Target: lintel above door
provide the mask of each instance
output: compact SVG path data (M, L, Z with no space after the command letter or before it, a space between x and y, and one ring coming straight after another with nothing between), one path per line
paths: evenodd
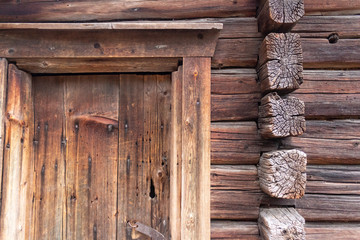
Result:
M222 28L222 23L193 23L177 21L141 22L79 23L0 23L0 57L7 58L10 62L14 62L19 68L32 73L70 73L93 72L172 72L176 70L183 57L211 57L214 53L219 33Z

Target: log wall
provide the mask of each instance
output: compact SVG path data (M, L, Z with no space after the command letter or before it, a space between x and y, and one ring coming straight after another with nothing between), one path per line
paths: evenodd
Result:
M211 145L211 216L212 220L211 235L213 239L259 239L259 232L257 222L260 206L276 205L294 206L306 221L305 231L308 239L357 239L360 234L360 100L360 18L360 2L349 0L305 0L305 15L291 31L300 34L303 51L304 81L301 88L290 94L303 100L306 106L305 115L307 122L307 131L301 137L290 137L275 141L264 140L259 136L257 127L258 107L261 95L255 69L260 45L263 39L257 28L256 12L257 6L256 0L202 0L184 4L182 0L142 1L105 1L100 4L96 1L84 0L74 2L66 1L47 1L35 0L23 1L8 0L0 2L0 22L61 22L74 21L78 22L95 21L154 19L180 19L188 21L220 22L224 24L212 62ZM299 200L275 200L270 198L260 190L256 167L261 153L278 149L291 149L296 148L307 153L308 158L306 195Z

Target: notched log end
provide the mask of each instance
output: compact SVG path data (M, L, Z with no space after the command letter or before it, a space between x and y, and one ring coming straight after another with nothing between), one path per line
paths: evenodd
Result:
M304 218L293 208L270 208L268 209L261 209L260 211L258 223L261 239L266 240L286 240L290 239L295 240L305 240L305 227L304 229L305 222Z
M258 173L259 180L261 189L271 197L287 199L296 199L300 198L305 194L306 182L306 173L307 157L305 153L299 150L286 150L269 152L262 155L259 162Z
M301 18L303 17L305 13L304 4L304 0L265 0L263 6L260 11L258 15L258 19L259 31L265 34L272 32L289 32L297 22Z
M297 136L302 134L306 129L305 116L304 118L305 110L305 106L304 102L294 97L290 97L283 99L275 92L268 94L262 98L260 107L259 108L259 117L258 124L259 122L260 133L263 138L280 138L290 136Z
M281 33L270 33L264 40L260 48L259 57L258 73L262 92L267 93L271 91L276 91L286 93L293 91L299 88L303 81L303 57L300 37L298 34L288 33L285 34Z

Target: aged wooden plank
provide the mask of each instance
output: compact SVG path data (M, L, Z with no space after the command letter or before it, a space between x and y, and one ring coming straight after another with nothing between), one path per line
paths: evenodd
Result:
M181 229L182 239L210 239L210 141L210 81L211 75L210 62L210 58L184 58L183 68L182 103L182 167L183 174L182 176Z
M111 31L87 30L82 31L74 30L19 30L2 30L0 33L0 55L15 61L18 58L24 59L60 58L103 58L166 57L202 56L207 57L213 55L219 31L218 29L202 30L155 30L115 30Z
M360 120L337 120L335 121L307 121L308 130L303 136L296 137L292 137L281 140L281 148L291 149L294 148L299 149L307 153L308 157L308 164L360 164L360 156L359 152L360 138L358 131L360 124Z
M66 178L65 172L66 156L65 115L64 104L64 77L47 77L35 77L33 81L34 87L34 124L35 128L34 143L34 156L35 164L34 169L36 174L35 179L35 208L34 239L41 239L48 238L57 239L61 239L63 236L66 220L64 213L66 213L66 196L65 192Z
M261 104L259 107L259 118L258 123L261 135L265 138L280 138L290 136L297 136L302 134L306 129L305 119L304 115L305 111L305 107L304 102L299 99L294 97L290 97L282 99L276 92L273 92L268 94L261 99Z
M303 53L303 65L304 69L339 69L360 68L360 58L358 52L360 48L360 42L356 39L341 39L332 45L327 38L301 38ZM260 38L238 38L234 39L219 39L214 56L212 60L212 68L235 67L255 67L257 63L257 58L262 39ZM235 52L234 49L238 49Z
M309 222L305 224L306 238L308 240L328 239L341 240L356 240L359 238L360 232L360 227L358 223L331 223L313 222Z
M32 156L33 120L33 113L32 86L31 75L17 69L15 65L10 64L8 68L8 76L5 132L5 146L2 174L2 195L0 225L1 230L0 235L2 239L28 239L32 236L33 208L33 194L34 162Z
M130 58L93 59L85 59L57 58L52 59L16 59L16 64L19 68L32 73L88 73L111 72L109 73L118 72L172 72L176 70L180 59L176 58Z
M85 0L68 3L66 2L48 1L44 2L38 1L33 1L6 3L1 4L0 17L0 22L50 22L95 21L104 21L126 19L181 19L205 17L249 16L255 16L256 2L252 0L231 1L223 0L211 1L213 0L200 0L195 2L184 4L183 0L141 1L124 1L120 3L114 0L110 1L104 1L100 5L98 1Z
M8 68L8 63L6 59L0 58L0 177L0 201L1 203L2 195L2 185L3 163L4 151L5 129L5 123L6 101L7 88ZM1 212L1 208L0 206L0 210Z
M359 96L360 71L356 70L304 70L304 82L301 88L297 90L290 95L298 98L304 101L306 106L305 115L307 119L348 118L357 118L360 114L360 94ZM239 69L226 69L222 70L213 70L212 79L212 121L242 120L253 120L257 119L257 106L261 96L259 92L259 88L255 80L256 76L253 70Z
M304 5L304 0L294 0L290 1L280 0L261 0L260 5L257 16L259 27L259 31L265 34L272 32L289 32L299 19L305 14Z
M300 240L305 240L305 228L304 230L305 221L303 217L293 208L261 208L258 222L261 239L266 240L285 240L289 239Z
M281 93L285 93L293 91L299 88L303 81L303 60L301 43L299 34L289 33L270 33L265 38L260 47L258 66L258 73L262 92L265 93L272 91L276 91Z
M99 239L116 237L117 183L118 139L119 84L117 75L81 75L66 77L65 105L67 146L66 177L66 204L67 208L66 219L67 224L66 229L68 239Z
M346 0L327 0L326 2L326 6L323 1L324 0L304 0L305 10L306 14L309 15L344 15L359 14L360 12L360 4L359 2L355 0L350 2Z
M211 165L211 190L231 190L254 191L259 191L259 183L257 175L257 170L255 166L251 165Z
M340 195L343 194L360 195L360 166L338 165L334 166L334 165L325 166L313 165L309 165L307 168L307 180L306 193L331 194L336 194Z
M0 23L0 29L5 30L17 29L26 30L34 29L39 30L140 30L189 30L222 29L222 23L213 23L199 22L195 23L184 21L124 21L122 22L115 22L93 23Z
M181 229L181 209L182 175L182 108L182 92L183 70L181 65L177 71L172 73L171 81L172 85L171 98L171 140L170 155L171 153L170 162L170 203L172 207L170 209L170 232L171 238L176 240L181 239L181 231L178 230Z
M279 147L277 141L263 140L258 133L256 122L220 122L218 123L212 123L211 128L211 164L257 164L259 160L261 151L270 151Z
M143 142L144 126L144 77L141 75L120 75L120 101L119 122L119 157L118 180L118 206L117 229L117 239L124 239L131 238L132 231L128 225L128 221L141 220L141 222L150 226L152 220L148 218L141 219L141 216L146 214L145 211L149 209L149 205L150 181L138 182L137 177L142 177L148 173L141 175L142 171L148 170L149 161L143 163L143 150L145 138ZM140 185L142 192L138 191Z
M259 238L259 233L258 226L256 222L247 222L233 221L229 221L213 220L211 223L211 239L215 240L219 239L227 239L250 240L258 240Z
M290 150L274 151L266 153L263 153L259 161L258 174L261 189L266 193L272 197L290 199L294 199L301 198L305 194L306 180L306 169L307 159L305 153L295 149Z
M307 222L315 221L350 222L360 222L360 197L351 195L334 195L326 194L322 195L318 194L305 194L303 198L295 200L295 206L299 213L305 218Z

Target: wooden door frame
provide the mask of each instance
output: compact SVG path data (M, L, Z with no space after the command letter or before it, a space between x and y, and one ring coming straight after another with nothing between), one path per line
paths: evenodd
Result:
M32 73L89 73L112 72L172 72L171 152L170 167L170 225L171 239L210 239L210 93L211 61L222 24L216 23L164 22L157 22L86 23L0 23L0 58L5 58L10 63L15 63L19 69ZM5 103L1 101L0 109L4 108ZM4 126L4 119L1 119L1 126Z

